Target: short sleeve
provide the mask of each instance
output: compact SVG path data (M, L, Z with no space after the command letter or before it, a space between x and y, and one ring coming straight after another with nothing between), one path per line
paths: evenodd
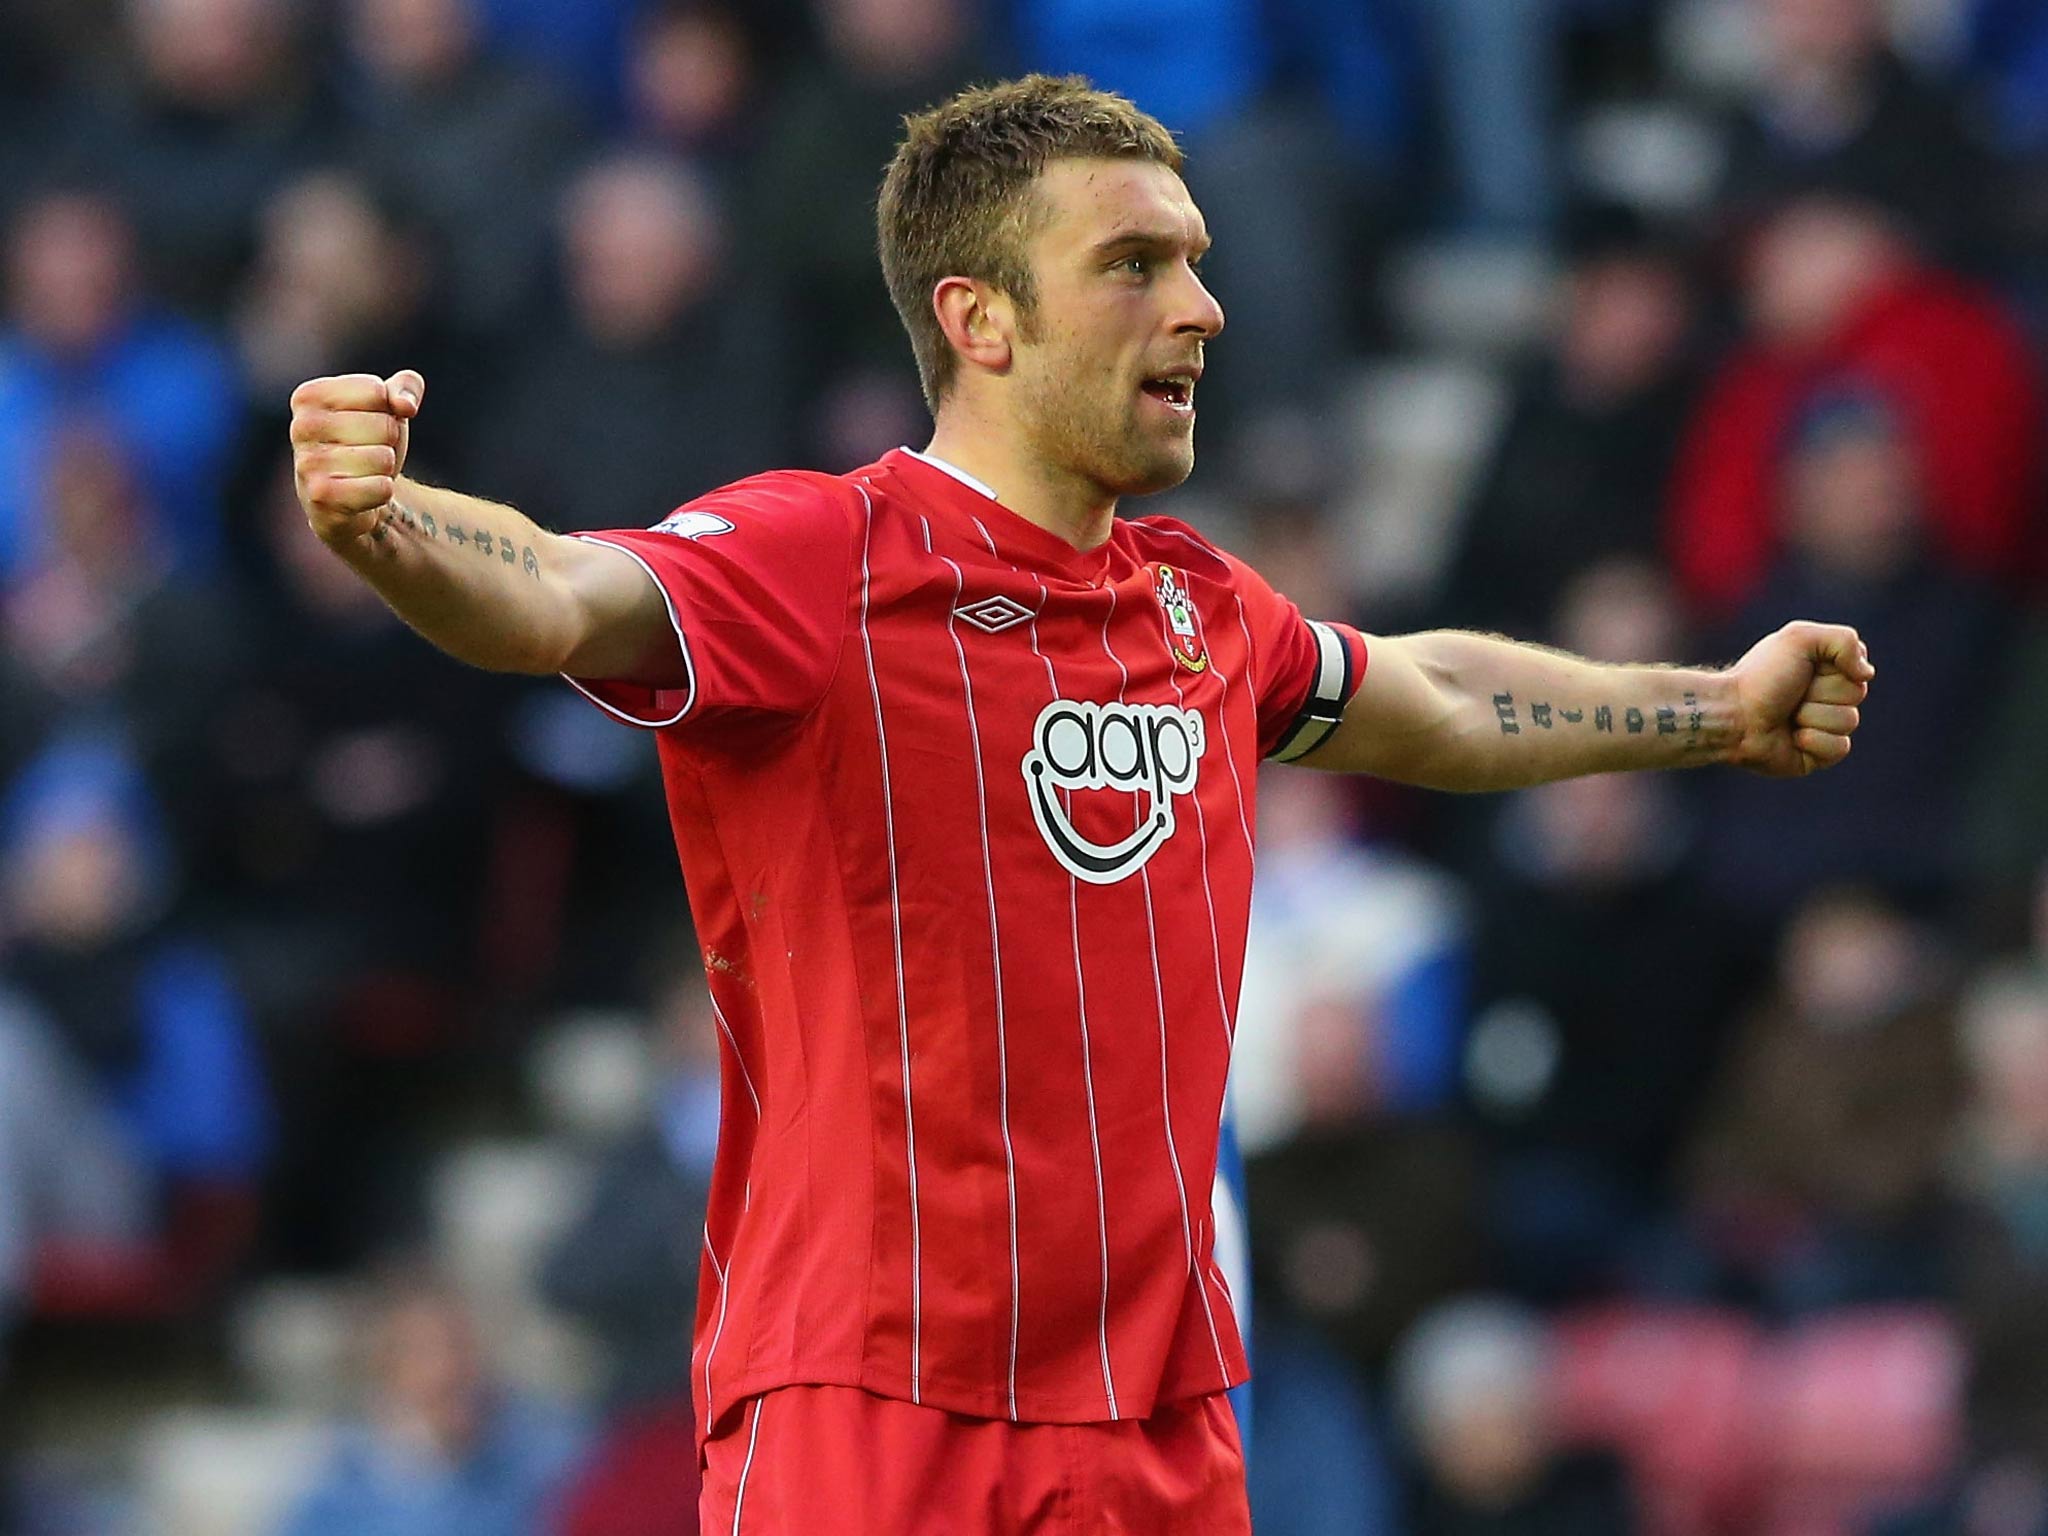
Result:
M680 689L657 689L628 678L567 678L572 686L620 720L657 730L729 711L797 717L816 705L830 684L843 638L853 555L851 523L841 495L829 477L782 472L736 483L686 504L649 529L599 531L575 536L618 549L638 562L661 589L680 647L688 679Z
M1277 592L1244 562L1231 558L1229 563L1252 643L1252 677L1258 703L1260 757L1288 763L1321 746L1341 720L1344 709L1363 681L1368 656L1365 636L1347 624L1305 619L1295 604Z

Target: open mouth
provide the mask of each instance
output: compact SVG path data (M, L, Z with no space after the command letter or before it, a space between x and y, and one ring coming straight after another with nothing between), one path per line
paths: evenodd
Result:
M1194 376L1189 374L1172 374L1145 379L1141 386L1142 391L1173 409L1181 411L1191 411L1193 407Z

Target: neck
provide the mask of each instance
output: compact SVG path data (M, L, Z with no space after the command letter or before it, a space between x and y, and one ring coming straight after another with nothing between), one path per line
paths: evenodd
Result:
M956 400L941 410L927 452L984 482L1006 508L1085 552L1096 548L1110 538L1117 498L1085 477L1045 462L998 425L977 417Z

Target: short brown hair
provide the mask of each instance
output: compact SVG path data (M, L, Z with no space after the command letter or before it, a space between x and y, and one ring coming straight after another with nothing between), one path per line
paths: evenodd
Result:
M1129 158L1149 160L1179 173L1184 159L1169 130L1124 97L1096 89L1083 76L1033 76L969 89L926 111L905 118L905 135L886 172L877 207L880 259L893 302L910 336L926 400L935 412L956 375L957 359L934 315L931 296L937 283L950 275L978 278L1006 292L1028 318L1037 294L1023 245L1031 227L1030 186L1049 163L1062 158Z

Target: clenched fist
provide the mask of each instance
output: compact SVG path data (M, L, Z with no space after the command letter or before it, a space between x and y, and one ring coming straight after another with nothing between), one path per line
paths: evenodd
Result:
M1842 626L1795 621L1756 643L1732 669L1742 736L1731 756L1736 764L1773 777L1799 776L1834 765L1847 756L1874 670L1856 630Z
M425 389L421 375L406 369L385 380L365 374L318 378L301 384L293 393L290 433L297 495L314 532L331 547L340 547L373 533L395 493L395 482L405 463L410 420L417 414Z

